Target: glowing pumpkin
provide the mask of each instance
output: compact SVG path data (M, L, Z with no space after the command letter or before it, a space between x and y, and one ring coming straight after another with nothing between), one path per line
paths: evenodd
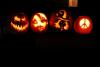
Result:
M74 24L74 30L79 33L82 34L89 34L91 31L93 26L92 19L91 21L90 17L86 16L82 16L78 17L78 18Z
M37 13L32 17L31 24L31 29L35 32L43 32L47 30L48 22L48 20L45 14L41 13Z
M10 24L13 30L14 28L14 30L19 32L23 32L27 31L29 24L28 19L26 15L22 13L20 13L12 17L11 23Z
M50 24L52 27L61 31L64 31L69 30L69 29L71 26L72 19L71 18L66 11L67 10L60 10L57 12L53 13L50 19Z

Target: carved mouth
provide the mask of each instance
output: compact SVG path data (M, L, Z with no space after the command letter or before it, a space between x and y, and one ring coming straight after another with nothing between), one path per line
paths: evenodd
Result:
M26 25L21 25L15 24L11 22L11 26L18 31L24 31L27 27L28 29L28 27L27 23Z
M38 30L41 31L42 31L46 28L42 26L38 26Z

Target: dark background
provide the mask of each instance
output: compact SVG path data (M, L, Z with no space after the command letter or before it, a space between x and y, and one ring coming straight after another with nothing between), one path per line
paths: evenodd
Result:
M0 48L25 48L42 49L57 49L76 48L98 48L97 43L97 34L96 23L97 25L96 18L97 8L95 7L99 7L96 4L97 2L93 0L79 0L78 7L74 8L68 7L68 0L0 0L0 31ZM28 32L22 34L18 33L14 34L10 31L9 26L9 17L14 14L18 13L23 12L28 16L29 20L29 22L31 18L34 13L38 12L42 12L46 14L48 18L49 21L50 17L50 15L55 11L60 9L64 9L71 12L72 17L74 22L78 17L79 16L83 15L90 16L93 22L93 28L92 32L88 35L82 35L77 33L72 29L66 32L56 32L56 30L54 30L49 26L47 31L45 33L39 34L38 34L34 32L29 28Z

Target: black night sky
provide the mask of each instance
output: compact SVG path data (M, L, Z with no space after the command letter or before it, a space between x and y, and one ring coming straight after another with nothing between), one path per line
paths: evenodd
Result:
M52 49L60 48L64 49L71 48L97 48L97 44L96 33L97 33L96 28L96 23L97 25L96 18L96 8L94 7L98 7L94 4L97 3L92 0L90 4L90 0L79 0L78 7L74 8L68 7L68 0L0 0L0 42L0 48L28 48L39 49L43 48ZM91 33L87 35L82 35L77 33L72 29L66 32L57 32L54 30L49 26L46 32L44 33L36 33L34 32L29 28L27 32L22 34L18 33L14 34L10 31L9 26L9 17L17 13L21 13L21 12L25 13L28 17L30 23L30 20L33 14L37 12L42 12L46 14L49 21L52 13L53 12L60 9L65 9L65 10L70 12L74 22L78 17L83 15L90 16L93 22L93 29Z

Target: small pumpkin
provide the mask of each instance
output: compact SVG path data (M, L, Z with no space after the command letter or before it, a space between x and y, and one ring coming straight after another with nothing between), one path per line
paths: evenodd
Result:
M69 28L71 28L72 19L71 18L69 14L68 16L69 12L68 14L66 10L60 10L56 12L51 15L50 21L50 25L54 28L58 30L63 31L69 30Z
M86 16L79 16L75 22L74 25L74 30L79 33L82 34L89 34L92 30L93 27L93 23L90 17Z
M37 13L33 15L31 20L31 24L29 25L31 25L31 29L35 32L43 32L47 30L48 24L48 20L45 14L43 13Z
M10 24L13 30L17 31L18 32L23 32L27 31L29 24L28 19L26 15L22 13L20 13L18 14L13 16Z

